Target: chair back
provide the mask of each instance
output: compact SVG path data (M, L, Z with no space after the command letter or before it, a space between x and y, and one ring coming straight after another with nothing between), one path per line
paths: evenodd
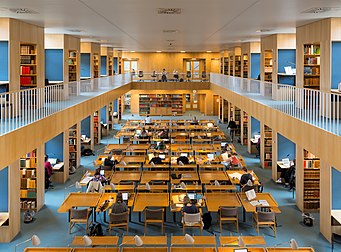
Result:
M237 208L221 207L220 208L220 216L223 217L233 217L237 216L238 211Z
M256 193L257 191L258 193L258 185L254 185L250 186L246 184L246 186L245 184L242 188L242 192L246 192L251 190L254 189Z
M109 217L110 219L110 223L114 223L115 224L120 223L124 223L128 222L128 218L129 214L127 210L126 212L120 213L110 213Z
M189 78L191 78L191 71L187 71L186 73L186 77Z
M138 77L142 78L144 75L142 70L141 69L138 73Z
M184 213L184 219L183 217L184 223L197 223L201 221L201 213L193 213L195 214Z
M70 219L86 219L88 216L88 209L79 209L71 208L70 211Z
M273 212L265 212L259 211L261 212L257 212L258 217L258 221L261 222L274 222L275 220L275 213Z
M86 192L88 193L91 192L102 192L103 190L103 186L101 182L99 181L90 181Z
M204 80L207 76L207 75L205 71L202 71L202 77Z
M152 209L146 208L145 211L145 216L146 220L163 220L163 211L160 207L160 209Z
M101 169L105 171L111 171L112 169L112 167L110 166L102 166L102 168Z
M151 77L155 78L157 75L156 76L156 71L153 71Z

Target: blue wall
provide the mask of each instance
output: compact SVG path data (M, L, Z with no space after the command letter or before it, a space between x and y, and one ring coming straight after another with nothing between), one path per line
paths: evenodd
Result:
M334 168L332 168L332 209L341 209L341 199L340 195L341 189L341 182L340 184L341 178L341 172L337 170Z
M255 135L260 135L260 121L256 119L253 117L251 117L251 138Z
M332 42L332 66L331 72L332 70L331 82L332 80L331 88L333 89L337 89L338 87L338 83L341 82L341 73L340 69L341 63L341 42Z
M91 77L90 70L90 53L81 53L80 57L81 59L81 68L80 77Z
M285 73L285 71L284 67L291 66L292 68L296 68L296 50L294 49L279 49L278 52L278 73ZM283 84L294 85L295 85L295 76L290 77L286 77L280 76L279 79L279 83Z
M8 195L9 191L8 184L9 179L8 176L8 167L5 168L1 170L0 171L0 212L8 212Z
M61 49L45 49L45 78L46 78L50 81L63 81L63 50Z
M114 102L114 112L118 112L118 99L115 99Z
M87 135L85 136L90 137L90 116L88 116L88 117L82 120L81 123L81 135Z
M100 113L101 121L105 123L107 122L106 111L106 106L105 106L100 109Z
M251 60L250 64L251 70L251 78L256 79L260 73L260 53L251 53Z
M114 57L114 63L113 61L114 67L115 74L118 74L118 61L117 57Z
M107 56L101 56L101 75L108 75L107 68Z
M295 143L294 143L280 134L277 134L277 138L278 154L277 160L281 160L284 158L288 158L291 160L295 159L296 157L296 147ZM286 155L290 154L289 155L289 156Z
M64 139L63 132L52 139L45 143L45 154L49 156L49 158L58 158L60 162L64 160L63 154L64 148Z
M0 41L0 81L8 81L8 41Z

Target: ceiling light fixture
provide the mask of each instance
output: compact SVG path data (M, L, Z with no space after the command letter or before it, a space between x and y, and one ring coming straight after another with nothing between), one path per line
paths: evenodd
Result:
M180 51L181 53L185 53L187 51Z
M26 8L12 8L8 9L12 12L13 12L17 14L39 14L39 13L33 10Z
M255 31L258 33L260 33L272 31L269 29L259 29Z
M211 53L213 51L206 51L207 53Z
M160 53L163 52L159 50L155 52Z
M133 50L129 52L133 53L136 51Z
M158 14L168 14L166 15L175 14L181 14L182 10L181 8L158 8Z
M318 14L332 11L336 11L340 9L339 7L315 7L311 8L300 13L310 14L308 13L313 14Z

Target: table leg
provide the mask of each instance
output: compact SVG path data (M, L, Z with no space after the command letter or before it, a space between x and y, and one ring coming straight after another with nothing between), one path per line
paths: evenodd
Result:
M142 222L142 214L143 213L139 212L139 222Z
M245 222L246 216L245 208L243 208L243 222Z

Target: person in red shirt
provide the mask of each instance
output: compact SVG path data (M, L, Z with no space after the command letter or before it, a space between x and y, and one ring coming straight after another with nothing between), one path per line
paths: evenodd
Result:
M52 184L51 183L52 170L52 166L51 164L48 160L48 156L46 154L45 156L45 161L44 165L45 171L45 189L48 189L49 187L53 188Z

